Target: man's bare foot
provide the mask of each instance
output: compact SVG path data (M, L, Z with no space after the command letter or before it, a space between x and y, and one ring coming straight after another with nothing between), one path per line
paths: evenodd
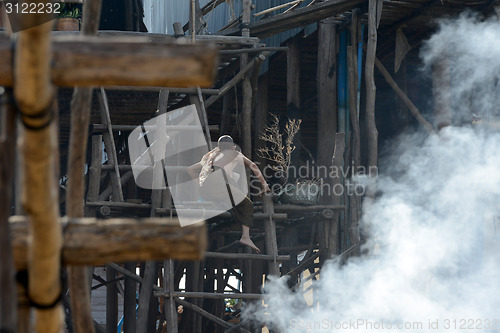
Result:
M241 244L251 247L253 249L258 253L260 253L260 249L255 245L251 239L247 238L241 238L240 241Z

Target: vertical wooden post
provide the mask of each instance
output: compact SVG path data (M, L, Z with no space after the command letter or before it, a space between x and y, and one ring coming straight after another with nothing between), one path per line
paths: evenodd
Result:
M327 237L328 237L327 242L328 246L327 253L327 259L331 258L339 253L340 244L339 233L340 215L340 211L335 211L332 218L328 220L329 225ZM335 145L333 157L329 165L335 170L339 170L343 167L344 163L345 139L345 133L341 132L342 133L336 133L335 138ZM341 195L335 195L335 192L338 192L339 186L342 190L343 194L345 193L345 181L340 176L331 180L331 192L329 197L325 197L328 201L324 201L325 204L338 205L341 203ZM320 259L325 260L321 256Z
M279 254L278 253L275 223L271 217L270 217L265 220L265 231L266 253L275 257ZM274 213L274 208L271 195L267 194L263 194L263 203L264 213L269 214ZM279 264L275 261L268 261L268 275L279 276L280 273L279 268Z
M252 89L249 74L246 74L242 81L242 93L243 97L242 104L242 110L241 123L242 133L241 147L243 154L249 157L252 157L251 139L252 99ZM242 27L243 25L242 34L243 37L250 37L250 32L247 26L250 22L251 8L252 4L251 0L242 0ZM242 69L248 64L248 54L245 53L240 55L240 69Z
M129 277L125 277L124 298L123 312L124 320L123 325L124 333L136 333L136 283L133 279ZM125 263L125 269L134 274L136 274L136 262Z
M446 126L450 126L452 121L451 108L450 76L449 62L446 54L443 54L442 57L435 62L432 67L432 87L434 111L434 127L438 130Z
M301 60L300 47L300 42L299 37L295 37L286 45L288 46L287 57L287 114L290 119L301 119L302 117L301 111L300 84L300 64ZM300 145L296 145L295 151L292 155L292 159L291 164L296 167L298 166L298 160L302 149ZM294 139L298 142L302 136L300 130L296 135Z
M199 4L199 0L189 0L190 3L189 8L190 8L189 13L189 33L190 35L194 34L195 35L200 33L202 26L202 20L203 16L202 11ZM193 3L194 1L194 5L193 7ZM194 9L194 14L193 12Z
M8 219L11 214L13 177L15 165L16 118L13 96L11 90L6 91L0 88L0 156L2 156L0 160L0 328L8 332L15 332L16 328L17 314L17 304L16 286L14 278L15 271L13 262L9 223Z
M347 47L348 78L349 104L349 109L350 119L352 126L352 165L348 159L347 164L352 167L352 175L355 176L360 162L360 132L358 108L358 57L357 53L358 47L357 33L358 23L358 14L356 9L352 11L351 28L351 46ZM348 229L350 245L359 244L359 230L358 226L360 199L353 191L349 191L350 198L349 203L349 214Z
M147 332L148 320L150 309L149 307L151 298L153 297L153 286L156 275L156 263L153 261L148 261L145 265L143 281L140 288L138 310L136 328L137 333L143 332ZM153 309L156 313L157 310Z
M367 48L366 53L365 71L366 93L366 122L368 145L368 167L376 167L378 159L378 133L375 120L375 108L376 88L374 76L374 70L376 54L377 42L377 0L369 0ZM373 194L371 191L369 195Z
M165 311L167 323L167 333L178 333L177 311L174 299L171 295L165 301ZM164 261L164 282L165 290L170 293L174 292L175 285L174 282L174 263L172 259Z
M118 321L118 290L116 282L114 282L106 285L106 333L116 333L117 329ZM116 279L116 272L110 265L106 265L106 279L108 282Z
M109 107L105 91L102 86L99 96L99 100L101 108L101 118L103 125L107 126L107 131L103 135L103 139L105 144L105 148L108 154L108 163L114 166L114 168L111 172L112 193L114 201L124 201L121 183L120 178L120 174L118 166L118 162L115 143L113 135Z
M326 19L319 22L318 27L318 57L317 78L318 110L317 154L317 162L318 170L324 169L330 167L336 141L337 123L337 69L336 56L337 52L336 33L336 26L331 19ZM318 226L319 245L325 255L321 256L320 261L322 262L327 254L326 249L332 246L337 246L328 243L329 228L332 223L332 219L321 221ZM334 179L330 179L328 173L318 175L322 180L324 184L323 188L328 189L328 193L322 193L320 200L322 204L332 204L333 200L338 200L333 193Z
M85 188L84 171L88 138L89 121L90 117L93 89L89 87L83 88L76 87L74 90L71 105L71 124L68 165L68 188L66 198L66 209L68 217L72 217L76 218L84 216L84 192ZM75 333L94 332L94 328L93 319L91 315L90 292L90 284L88 280L89 271L89 267L82 267L70 266L68 269L68 282L70 291L73 328ZM93 0L84 2L83 13L83 20L82 33L85 35L94 35L97 33L101 9L101 0ZM93 186L99 186L99 179L96 185Z
M256 152L260 148L265 147L265 143L261 138L260 140L260 135L264 133L264 129L267 123L268 107L268 75L266 72L261 78L258 82L258 88L256 93L255 114L254 139L254 148ZM266 159L262 158L257 154L255 154L254 160L261 170L263 171L265 167Z
M295 38L291 40L288 44L287 59L287 105L289 117L294 118L299 117L300 105L301 101L300 100L300 47L299 40Z

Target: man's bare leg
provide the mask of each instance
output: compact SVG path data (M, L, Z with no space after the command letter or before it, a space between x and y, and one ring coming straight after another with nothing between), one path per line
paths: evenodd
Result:
M256 246L250 238L249 233L250 228L248 226L242 225L242 235L240 241L240 243L248 246L255 250L258 253L260 253L260 249Z

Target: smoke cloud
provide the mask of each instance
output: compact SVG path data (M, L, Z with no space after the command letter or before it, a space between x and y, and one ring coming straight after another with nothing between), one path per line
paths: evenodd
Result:
M426 69L446 51L450 59L454 122L458 121L462 126L444 128L438 135L430 136L424 133L405 134L395 139L381 161L377 189L379 194L374 202L363 207L362 223L370 236L365 246L370 254L357 258L350 259L344 266L332 261L323 266L319 280L315 282L317 304L312 307L307 306L303 294L291 292L282 279L268 282L266 288L265 308L249 307L244 312L245 318L257 321L278 332L379 331L404 332L457 332L466 329L485 332L500 329L500 294L498 286L500 279L500 248L499 244L500 212L500 129L491 128L500 107L499 77L500 73L500 23L492 20L481 21L472 15L465 15L457 20L441 22L439 30L425 44L421 57ZM483 115L483 125L471 126L471 111Z

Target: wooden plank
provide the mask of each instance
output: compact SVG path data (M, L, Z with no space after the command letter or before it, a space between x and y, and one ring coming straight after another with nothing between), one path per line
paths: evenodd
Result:
M344 12L357 6L365 2L364 0L329 0L306 7L297 9L286 13L280 14L267 18L252 22L248 25L252 35L261 38L268 37L290 29L301 27L335 15ZM239 27L235 28L224 30L224 35L233 35L239 32Z
M162 218L152 219L113 219L101 220L90 218L63 220L62 225L64 229L64 242L62 248L62 262L66 265L102 265L115 261L119 262L136 261L159 260L170 258L185 260L198 260L202 258L207 244L206 227L204 223L182 227L181 228L177 219ZM10 218L15 267L19 270L27 267L27 248L28 226L25 217L15 216Z
M53 84L57 86L162 86L186 87L193 86L210 87L215 76L218 58L216 45L206 44L156 43L145 42L141 39L132 39L96 37L90 36L76 36L72 38L55 38L52 49L53 65L50 72ZM12 86L12 61L3 61L0 65L0 86ZM0 38L0 56L4 59L12 59L11 42L5 38Z

